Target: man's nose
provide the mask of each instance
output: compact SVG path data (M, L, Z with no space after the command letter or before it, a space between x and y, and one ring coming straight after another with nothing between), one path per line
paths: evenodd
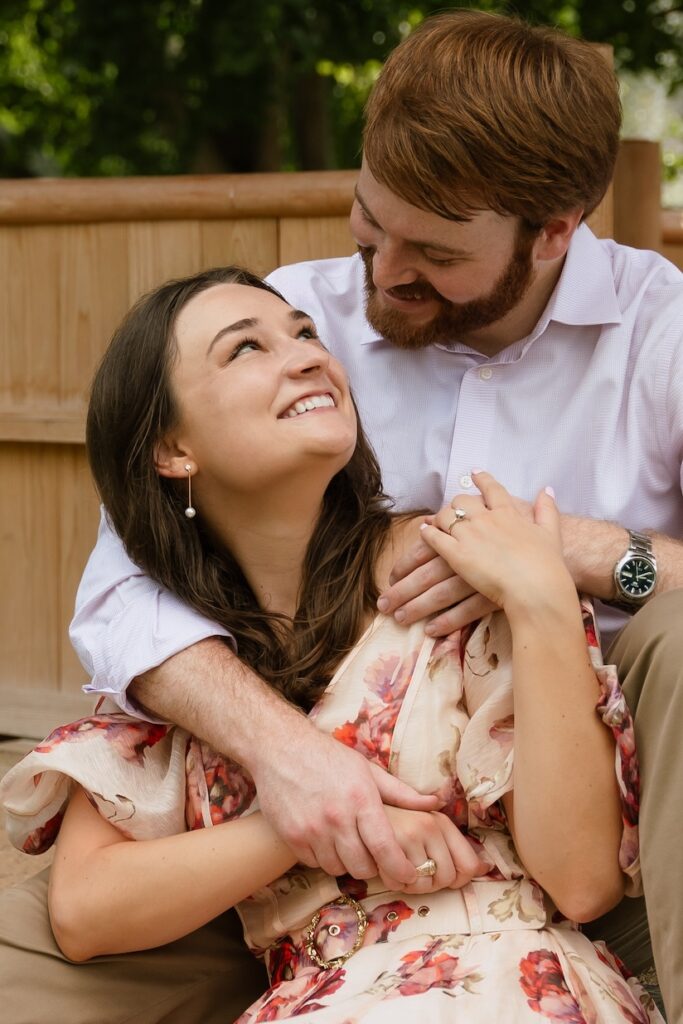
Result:
M411 284L417 279L418 275L404 248L397 244L385 240L376 247L373 257L372 268L373 281L376 287L387 290L397 285Z

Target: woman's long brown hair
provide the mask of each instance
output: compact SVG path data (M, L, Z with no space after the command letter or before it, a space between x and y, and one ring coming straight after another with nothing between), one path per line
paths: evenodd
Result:
M185 279L167 283L140 299L119 326L95 375L87 419L86 444L90 464L103 505L130 558L151 577L203 615L225 627L236 640L240 657L289 700L307 709L315 703L341 659L358 638L365 618L373 608L377 595L373 569L390 525L389 503L382 491L378 464L359 424L357 445L349 464L334 476L325 493L321 514L305 555L299 606L293 622L260 608L232 552L217 544L198 516L192 520L185 518L183 495L176 482L159 476L155 468L155 446L178 422L170 378L177 351L174 332L177 316L191 298L218 283L236 283L279 293L261 279L238 267L210 269Z

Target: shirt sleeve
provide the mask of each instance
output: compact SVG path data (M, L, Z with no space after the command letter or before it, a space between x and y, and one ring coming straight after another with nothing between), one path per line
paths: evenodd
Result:
M92 677L84 691L108 696L124 711L140 718L143 712L127 697L127 688L133 679L160 664L180 651L210 636L230 637L224 628L199 614L148 577L129 558L102 508L97 542L88 562L77 593L75 613L70 628L71 641L85 669Z

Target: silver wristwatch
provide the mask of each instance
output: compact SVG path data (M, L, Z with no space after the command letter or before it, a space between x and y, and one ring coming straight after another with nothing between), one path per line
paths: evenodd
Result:
M657 563L653 552L651 538L644 534L630 530L628 548L616 564L613 575L616 593L615 599L609 603L630 612L637 611L654 591L657 580Z

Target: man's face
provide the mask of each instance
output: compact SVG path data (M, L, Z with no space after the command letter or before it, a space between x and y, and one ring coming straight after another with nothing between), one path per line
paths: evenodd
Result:
M383 336L400 348L419 349L437 343L467 340L469 336L501 320L521 303L535 277L533 253L535 235L524 229L517 218L483 210L464 223L451 221L406 203L378 182L363 164L349 223L366 268L367 320Z

